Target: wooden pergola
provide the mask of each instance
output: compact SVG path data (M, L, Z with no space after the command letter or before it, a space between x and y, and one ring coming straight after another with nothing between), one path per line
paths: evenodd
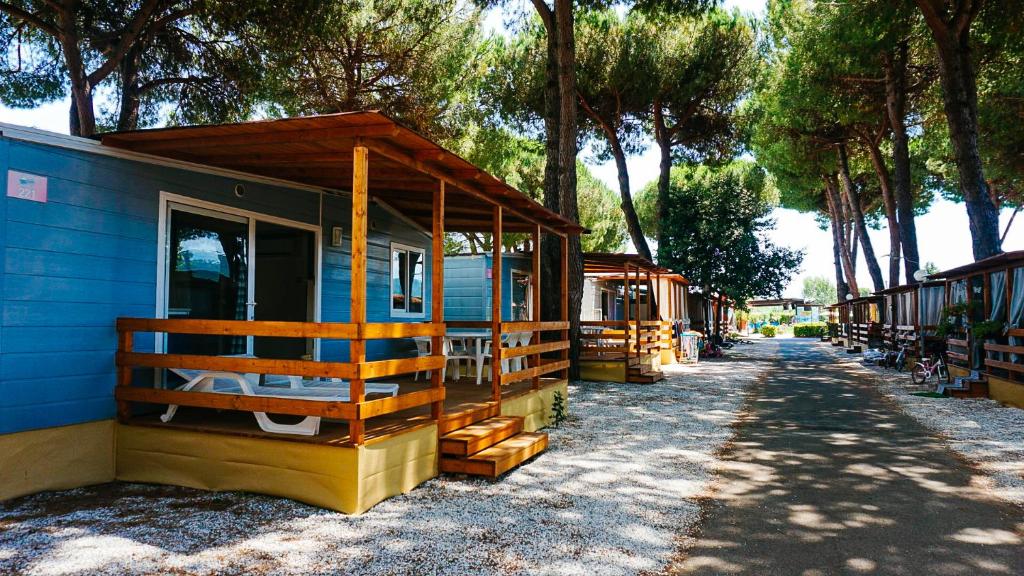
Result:
M120 319L118 411L125 419L130 401L166 403L348 419L353 444L363 443L364 419L430 403L434 420L443 417L444 384L440 377L445 358L439 354L444 334L444 236L447 231L493 233L493 281L491 331L493 341L492 400L500 404L502 384L531 378L536 388L542 375L557 372L568 377L568 297L567 270L568 236L582 233L584 228L554 212L445 148L377 111L360 111L326 115L206 126L178 127L109 133L99 136L103 145L161 157L299 183L321 189L326 194L351 197L351 313L349 323L285 323L246 321L202 321L154 319ZM373 200L432 233L432 305L429 323L367 323L367 205ZM177 367L210 368L251 373L285 373L304 376L345 378L351 380L351 402L322 402L244 397L227 398L223 395L131 388L132 367L167 367L172 363ZM349 362L196 357L159 358L168 355L132 353L132 333L149 331L349 339ZM502 232L529 233L537 246L543 232L561 238L561 321L540 322L540 250L533 250L533 322L501 322ZM366 379L425 370L432 371L433 389L366 402ZM366 340L431 336L434 352L432 356L366 362ZM500 346L502 332L533 332L531 345L507 349ZM513 373L501 374L501 359L529 355L531 368ZM541 353L559 353L559 360L541 364ZM541 332L559 332L557 340L541 343Z

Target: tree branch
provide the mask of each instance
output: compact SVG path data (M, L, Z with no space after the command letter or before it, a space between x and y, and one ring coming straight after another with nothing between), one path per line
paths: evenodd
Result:
M554 19L554 13L544 0L531 0L540 17L548 34L548 41L551 41L552 36L555 32L554 28L555 24Z
M56 26L45 21L37 15L23 9L7 2L0 2L0 10L15 18L20 19L56 38L61 37L61 30Z
M102 65L87 76L90 85L95 86L108 76L120 64L121 60L128 51L157 7L159 0L146 0L146 2L141 6L116 47L106 61Z

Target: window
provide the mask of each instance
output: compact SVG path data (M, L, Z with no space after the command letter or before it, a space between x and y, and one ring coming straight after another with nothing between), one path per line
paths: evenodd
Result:
M397 244L392 244L391 249L391 316L424 316L424 271L425 253L424 249Z
M530 274L516 270L511 271L511 308L513 321L530 321L532 318L532 278Z

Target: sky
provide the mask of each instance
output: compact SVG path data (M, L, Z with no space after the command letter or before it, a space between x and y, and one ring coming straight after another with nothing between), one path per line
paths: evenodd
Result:
M934 263L939 269L947 269L972 261L971 240L965 206L937 199L928 213L916 219L921 261ZM810 276L825 276L834 282L834 270L831 232L819 229L812 215L785 209L775 209L776 227L769 237L775 244L805 251L802 269L784 290L783 295L789 297L801 297L803 278ZM31 110L14 110L0 104L0 122L30 126L67 134L69 101L49 103ZM656 146L651 141L645 152L627 159L632 189L638 191L657 178L659 160ZM618 190L614 162L597 163L584 149L582 158L596 176L614 190ZM884 275L887 279L889 245L887 229L883 226L880 230L870 230L869 234ZM1003 245L1004 250L1024 250L1024 214L1014 224ZM765 0L725 0L724 6L760 16L764 13ZM504 32L506 15L495 11L487 15L484 25L489 31ZM857 274L860 286L872 286L864 258L859 258ZM1004 229L1011 210L1003 210L1000 229ZM512 10L531 9L528 3L522 0L519 7L513 2Z

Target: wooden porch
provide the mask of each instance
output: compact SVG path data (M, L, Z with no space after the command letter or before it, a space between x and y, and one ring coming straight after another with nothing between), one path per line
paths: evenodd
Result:
M568 371L568 238L583 229L435 143L375 112L351 113L225 125L149 130L104 135L102 144L211 166L280 178L318 188L323 193L351 199L351 210L331 217L349 220L340 243L350 255L349 293L344 296L348 314L345 322L284 322L248 319L164 318L119 318L115 398L123 445L137 441L141 461L126 447L123 458L132 459L131 478L174 482L175 475L159 472L177 457L164 453L159 434L174 438L180 450L195 455L197 435L217 439L223 455L206 463L234 479L225 484L213 473L194 467L180 483L250 487L253 482L230 471L232 445L272 446L258 465L283 467L282 479L291 473L288 457L278 462L273 452L324 449L358 470L331 470L346 488L305 500L357 512L438 472L435 451L446 434L504 414L522 420L516 431L526 434L547 424L541 420L557 389L564 394ZM444 312L444 240L447 232L485 232L492 235L493 286L490 318L479 323L490 335L488 379L479 386L464 379L449 384L441 376L449 359ZM396 293L392 285L391 312L367 309L381 300L368 293L368 252L376 248L369 239L375 226L368 215L371 201L424 233L421 283L416 294L405 279L397 299L408 307L395 315ZM556 239L561 249L561 285L544 287L561 302L559 318L541 322L540 250L532 258L533 317L528 321L502 321L502 235L513 232L529 234L535 247L545 235ZM166 353L159 344L163 335L239 339L270 338L332 343L330 357L276 358L218 353ZM516 454L487 469L493 476L546 448L546 434L508 444ZM380 470L392 480L357 475L382 463L367 454L385 445L399 452L400 465ZM192 390L164 387L162 373L188 371ZM374 341L405 341L384 354L371 352ZM374 395L374 383L399 384L395 395ZM413 357L399 350L415 340L430 346ZM168 405L182 407L160 419L152 413ZM237 381L238 391L217 384L217 378ZM307 427L280 428L289 419L308 423ZM431 374L426 380L413 380L416 372ZM254 414L274 416L257 424ZM290 488L280 487L276 493L291 495ZM288 378L283 387L270 381ZM370 322L374 316L395 321ZM320 385L324 394L311 394Z
M261 430L251 413L231 410L220 410L211 408L183 407L171 422L162 422L156 413L130 416L125 423L130 425L189 430L203 432L347 447L355 446L348 424L345 420L328 419L321 424L320 433L314 436L280 435ZM439 424L439 431L442 435L470 424L500 415L500 405L492 399L489 382L478 386L472 377L462 377L458 381L445 383L444 415ZM366 420L364 432L364 444L372 444L434 423L429 406L418 406ZM502 387L502 401L509 401L526 396L533 390L532 381L524 380ZM419 380L406 377L392 380L399 384L404 393L415 393L430 390L431 381L423 377ZM542 378L540 388L545 388L565 381L558 378ZM302 417L274 415L274 419L284 422Z
M581 347L580 351L581 375L584 379L647 383L662 380L661 364L680 361L685 352L678 336L683 328L688 283L685 278L636 255L604 253L585 253L584 258L584 273L590 278L603 283L621 284L623 301L622 319L581 320Z

